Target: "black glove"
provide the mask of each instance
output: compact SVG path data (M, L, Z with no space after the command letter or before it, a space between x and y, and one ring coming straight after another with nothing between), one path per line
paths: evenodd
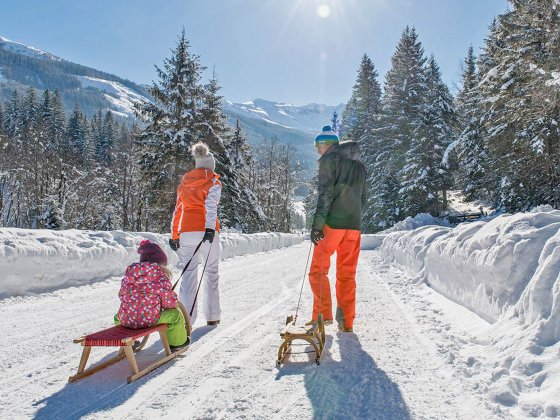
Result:
M178 239L170 239L169 241L169 245L173 251L178 251L180 247L180 240Z
M320 240L324 239L324 235L322 229L317 229L313 228L311 232L311 240L315 246L317 246Z
M207 228L205 231L205 233L203 239L203 243L204 241L208 241L211 243L213 242L215 235L215 230Z

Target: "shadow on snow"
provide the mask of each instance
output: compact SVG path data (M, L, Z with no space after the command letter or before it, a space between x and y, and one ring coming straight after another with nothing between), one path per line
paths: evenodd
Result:
M332 345L332 337L328 335L325 347L325 351L320 366L310 365L313 361L314 354L302 369L302 363L288 363L282 367L277 377L278 380L283 376L305 374L304 380L307 396L311 402L314 412L314 419L348 419L352 418L389 419L407 420L412 418L398 386L389 378L385 372L378 368L374 360L362 347L356 334L337 333L341 360L337 361L332 359L329 349Z
M67 383L60 391L32 404L39 409L35 414L34 419L51 419L56 418L77 419L94 412L108 410L119 406L133 396L139 388L152 378L161 374L173 366L175 361L188 355L188 351L176 359L162 366L131 384L127 384L127 377L131 374L129 365L126 359L121 361L75 383ZM158 358L162 357L163 349L160 341L156 340L153 344L136 354L137 361L140 369ZM192 333L193 342L197 341L216 328L204 326L196 329ZM98 362L94 354L102 348L93 348L88 367L106 360L116 355L116 349ZM74 374L79 358L77 354L76 365L73 369Z

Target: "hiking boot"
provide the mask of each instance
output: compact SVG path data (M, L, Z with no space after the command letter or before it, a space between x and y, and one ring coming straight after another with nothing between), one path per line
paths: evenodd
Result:
M339 323L338 326L338 330L341 332L353 333L353 328L349 328L345 327L345 325Z
M207 325L210 326L215 326L220 324L220 320L214 320L212 321L207 321Z
M170 345L170 350L173 352L177 351L186 347L190 344L190 337L187 337L186 341L183 344L175 346Z

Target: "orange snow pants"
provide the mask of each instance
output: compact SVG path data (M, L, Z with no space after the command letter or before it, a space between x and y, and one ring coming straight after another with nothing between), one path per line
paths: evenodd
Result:
M318 320L318 314L322 313L324 320L333 320L330 284L328 276L331 256L336 252L336 297L337 303L336 320L347 328L352 328L355 315L356 293L356 282L355 277L360 249L361 234L359 230L334 229L325 225L323 229L324 237L314 249L309 276L310 283L314 298L312 320Z

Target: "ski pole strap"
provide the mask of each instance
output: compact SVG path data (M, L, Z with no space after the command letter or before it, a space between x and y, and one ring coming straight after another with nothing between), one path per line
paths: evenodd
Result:
M174 290L181 279L183 275L189 266L192 261L199 250L203 242L203 240L200 241L200 242L195 249L195 250L191 258L187 263L183 269L179 277L172 287L172 290Z
M199 292L204 274L209 258L213 244L213 241L210 245L208 253L202 272L200 279L198 283L197 289L193 302L189 315L191 318L192 316Z

